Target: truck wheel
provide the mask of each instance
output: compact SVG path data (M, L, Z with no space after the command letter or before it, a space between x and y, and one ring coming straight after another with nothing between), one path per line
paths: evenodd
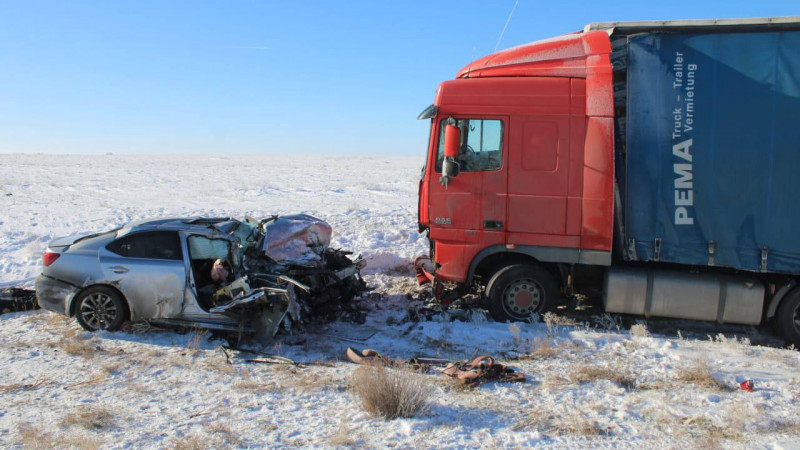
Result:
M77 300L77 304L75 308L75 315L77 320L82 327L88 331L96 331L101 330L116 331L120 328L126 317L126 307L124 301L117 292L110 288L103 286L93 286L82 292Z
M558 286L552 275L541 266L520 264L506 267L496 272L486 285L487 308L494 319L499 322L529 320L535 314L541 314L548 311L555 306L559 292Z
M781 303L775 315L775 325L779 335L789 343L794 345L796 348L800 348L800 289L796 289L786 297Z

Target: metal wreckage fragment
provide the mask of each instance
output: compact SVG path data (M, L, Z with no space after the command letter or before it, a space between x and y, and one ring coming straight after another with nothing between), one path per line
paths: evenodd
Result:
M231 220L216 224L215 228L235 237L239 245L240 268L234 281L216 291L213 296L214 307L210 312L239 315L258 340L269 340L276 334L282 323L287 330L302 328L303 324L319 320L328 320L343 316L363 324L364 315L349 303L356 295L367 288L360 274L366 263L361 256L351 260L351 252L330 248L331 226L325 221L303 214L296 215L273 216L260 221L247 217L245 221Z

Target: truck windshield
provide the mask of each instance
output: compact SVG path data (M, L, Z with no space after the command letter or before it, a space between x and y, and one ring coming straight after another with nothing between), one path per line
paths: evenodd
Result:
M502 120L490 119L465 119L457 119L457 125L461 131L461 145L457 161L460 165L460 170L463 172L500 170L502 163L503 126ZM444 156L444 133L446 118L440 122L439 140L436 163L436 172L441 173Z

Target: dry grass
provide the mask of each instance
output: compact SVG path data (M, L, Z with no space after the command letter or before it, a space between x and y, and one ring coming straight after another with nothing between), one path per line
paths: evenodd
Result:
M240 447L245 447L246 443L227 426L219 422L215 422L208 424L204 427L205 431L219 440L221 440L224 447L229 447L233 446Z
M511 427L516 430L535 430L547 434L564 435L587 436L595 436L610 433L609 429L600 426L588 416L587 411L597 409L586 405L578 406L561 407L553 410L546 410L542 407L538 406L529 411L527 418Z
M0 394L6 394L15 392L22 391L34 390L46 384L50 383L50 380L46 378L41 377L30 383L21 383L6 385L0 385Z
M553 343L552 339L545 339L540 337L531 342L528 353L520 358L523 359L545 359L556 356L560 353L560 348Z
M640 322L631 326L630 333L632 337L646 337L650 336L646 323Z
M204 450L209 448L213 448L213 441L206 436L193 435L180 438L175 438L170 441L171 448L175 450Z
M564 316L560 316L552 312L547 312L542 317L547 329L547 336L554 339L558 334L559 330L558 326L581 326L582 324L569 317Z
M335 376L335 372L312 370L314 371L303 371L289 380L289 384L293 387L305 390L315 390L327 388L340 389L346 388L346 383L345 379Z
M599 380L608 380L616 383L627 390L632 390L636 388L636 378L627 369L620 367L584 366L582 366L570 372L568 379L573 383L584 383Z
M240 372L241 379L233 383L233 388L239 390L258 392L267 391L274 391L279 389L279 386L272 382L265 382L257 377L252 376L247 368L242 368Z
M424 412L428 409L427 400L432 393L432 388L424 377L407 371L395 370L377 366L360 366L354 372L350 381L351 386L358 396L364 410L376 416L392 419L399 417L409 418Z
M70 355L79 356L89 359L95 356L98 351L98 348L91 345L88 340L82 338L81 336L82 330L75 328L70 328L63 331L61 339L55 343L56 347L61 349Z
M24 449L37 450L48 450L56 448L64 449L97 450L103 446L103 442L96 437L73 433L63 434L55 434L46 432L41 430L37 427L30 424L21 424L18 428L20 439L20 443Z
M336 431L332 435L328 437L327 444L334 446L354 446L357 441L354 430L350 423L350 417L346 414L342 414L340 424Z
M703 388L722 391L733 391L735 389L727 385L713 376L708 362L704 360L697 360L689 366L679 369L678 374L675 380L684 383L690 383Z
M82 387L94 385L98 384L106 379L110 374L106 372L94 376L88 379L68 385L63 388L66 390L73 389L78 387Z
M741 420L727 423L723 426L716 424L711 420L703 416L696 415L683 417L679 421L686 429L689 434L698 439L711 443L718 443L720 439L737 440L742 438L744 434L744 422Z
M59 424L63 427L78 427L90 430L101 430L106 429L114 425L115 417L106 409L101 407L87 406L81 406L78 410L63 418Z
M207 339L209 334L208 330L200 329L194 329L190 340L186 347L194 353L199 353L202 349L203 344Z
M781 421L773 423L768 427L769 431L779 434L796 435L800 435L800 422L792 421L794 422Z

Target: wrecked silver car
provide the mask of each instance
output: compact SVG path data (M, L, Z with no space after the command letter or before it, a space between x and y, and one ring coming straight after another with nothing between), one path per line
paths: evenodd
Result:
M45 254L43 271L36 281L36 300L42 308L75 318L87 330L118 330L125 320L146 321L156 325L197 327L243 334L253 333L270 338L282 323L291 328L320 315L329 315L346 307L347 302L366 287L359 273L365 263L360 257L352 261L349 252L330 248L331 227L326 222L307 215L272 216L259 221L249 217L242 221L230 218L185 218L138 221L104 233L60 238L50 242Z

